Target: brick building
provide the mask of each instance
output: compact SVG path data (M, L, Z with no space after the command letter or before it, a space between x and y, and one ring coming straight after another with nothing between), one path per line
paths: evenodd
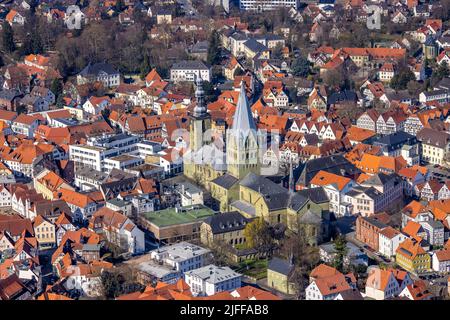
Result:
M356 221L356 239L364 243L373 249L378 251L379 247L379 233L382 229L388 226L376 219L367 217L363 217L359 216Z

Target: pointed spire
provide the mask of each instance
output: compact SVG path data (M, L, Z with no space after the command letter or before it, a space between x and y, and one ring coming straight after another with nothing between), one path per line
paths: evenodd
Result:
M244 81L241 81L241 84L239 96L235 113L234 115L232 127L233 131L237 133L246 132L250 130L257 130L251 111L251 109L246 95L246 91Z

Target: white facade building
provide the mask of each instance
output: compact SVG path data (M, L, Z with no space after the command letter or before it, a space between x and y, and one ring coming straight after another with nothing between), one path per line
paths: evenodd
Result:
M220 267L213 265L209 265L204 267L190 271L185 273L185 281L190 286L192 294L195 296L210 296L223 291L230 291L241 287L241 279L242 275L235 272L228 267Z

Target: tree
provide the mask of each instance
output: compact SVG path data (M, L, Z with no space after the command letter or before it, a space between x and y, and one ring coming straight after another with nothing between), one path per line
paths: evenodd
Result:
M309 61L305 58L301 56L299 56L293 61L291 66L291 70L294 76L305 77L308 75L309 71Z
M104 296L108 299L113 299L120 295L122 278L121 275L114 272L107 271L103 271L101 275L101 280L103 288L103 292Z
M262 218L258 217L251 222L247 224L244 230L244 234L246 241L247 247L251 248L255 248L259 250L267 248L273 244L273 240L271 236L270 227L268 223Z
M14 34L13 30L9 24L9 23L5 21L2 25L2 44L3 50L4 50L9 53L12 53L15 49L14 38Z
M335 256L333 260L333 267L334 267L341 272L344 272L345 262L345 258L347 254L348 251L347 246L347 242L344 236L340 235L335 239L334 244L334 250L336 251Z
M446 77L450 76L450 70L446 62L444 60L438 67L435 73L436 73L436 78L438 78L440 80Z
M409 82L415 80L415 76L413 72L408 68L404 68L390 80L390 87L396 90L404 90L406 89Z
M210 66L214 65L220 62L220 44L219 35L216 30L213 30L209 38L209 42L207 56L207 61Z
M151 67L149 55L146 53L144 53L144 57L140 68L140 77L142 81L151 70Z
M52 82L50 90L52 91L55 96L55 101L57 102L57 106L62 100L63 86L60 80L55 78Z
M275 59L282 59L283 47L280 43L276 45L274 49L273 47L272 54L272 58Z

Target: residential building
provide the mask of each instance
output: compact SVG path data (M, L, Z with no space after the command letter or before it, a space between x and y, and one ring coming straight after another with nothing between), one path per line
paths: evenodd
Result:
M186 81L193 82L199 77L204 81L211 82L211 68L207 67L203 62L199 61L182 61L176 63L171 67L170 72L170 80L174 82Z
M185 281L190 286L192 294L195 296L210 296L223 291L234 290L241 287L241 274L235 272L228 267L219 267L211 264L207 266L186 272L185 275Z

